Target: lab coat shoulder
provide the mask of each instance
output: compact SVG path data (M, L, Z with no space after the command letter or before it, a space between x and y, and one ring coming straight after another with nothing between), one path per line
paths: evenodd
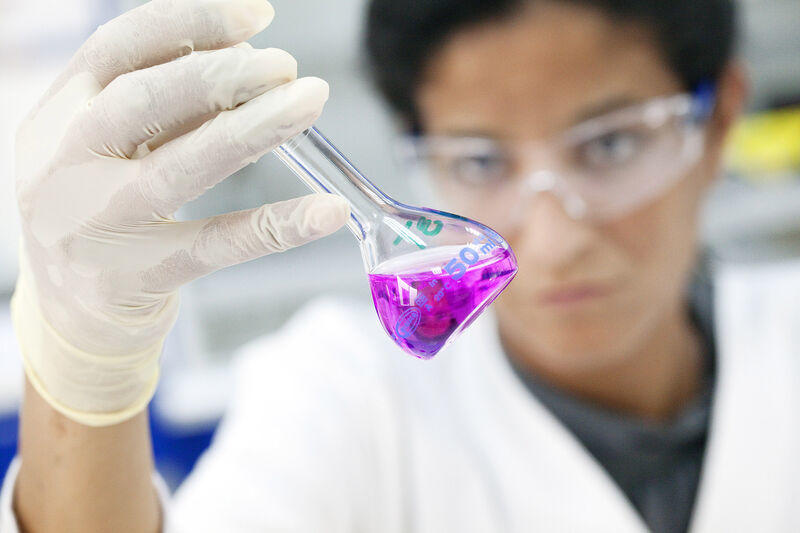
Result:
M692 532L733 531L800 531L800 399L800 261L793 261L757 266L726 266L716 275L715 320L717 331L718 373L710 436L698 496L698 504Z
M371 307L348 299L322 299L314 301L296 313L278 333L254 340L243 347L234 358L234 395L212 444L173 499L168 532L238 531L393 531L400 511L396 470L381 467L396 462L401 429L398 424L400 406L392 380L397 379L396 370L409 362L383 333Z

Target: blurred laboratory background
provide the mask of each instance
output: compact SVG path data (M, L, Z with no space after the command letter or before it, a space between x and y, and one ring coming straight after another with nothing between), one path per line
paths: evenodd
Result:
M231 385L227 362L240 344L278 328L299 307L318 294L348 294L365 299L370 298L356 241L345 229L331 237L296 250L241 265L202 279L183 289L181 316L165 347L163 378L151 409L157 467L174 488L207 444L225 407ZM755 84L748 114L731 138L726 175L712 195L706 209L702 229L704 243L722 260L742 262L776 261L789 257L800 257L800 0L741 0L743 40L740 48ZM9 319L8 303L16 276L18 226L13 191L13 142L16 126L77 48L102 23L141 3L135 0L0 0L0 255L0 479L16 448L18 407L23 383L19 354ZM281 47L291 52L299 61L301 75L319 75L331 84L331 98L317 126L384 191L407 204L420 200L393 157L393 124L390 116L369 85L360 50L365 0L271 0L278 13L271 27L249 41L256 47ZM234 175L181 211L178 218L192 218L251 207L307 193L305 187L270 154Z

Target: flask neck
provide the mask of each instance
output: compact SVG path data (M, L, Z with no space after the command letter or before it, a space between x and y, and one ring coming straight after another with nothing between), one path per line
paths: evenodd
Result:
M350 230L359 241L363 241L382 219L384 209L393 202L357 170L351 162L315 128L310 128L290 139L274 150L275 155L283 162L305 183L314 191L337 194L345 198L350 203L351 215L347 225Z

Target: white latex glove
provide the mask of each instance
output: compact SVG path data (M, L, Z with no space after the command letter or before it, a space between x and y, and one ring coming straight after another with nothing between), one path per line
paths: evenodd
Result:
M331 195L314 195L196 221L176 222L172 215L183 204L199 196L221 180L311 125L321 112L328 95L327 83L315 78L296 79L296 62L288 53L276 49L256 50L242 42L268 25L274 12L266 0L155 0L100 26L18 129L16 149L16 189L23 230L20 275L12 302L13 319L22 349L26 374L39 393L56 409L76 421L90 425L112 425L135 415L147 405L156 387L162 343L177 317L179 285L219 269L302 244L336 231L350 216L346 201Z

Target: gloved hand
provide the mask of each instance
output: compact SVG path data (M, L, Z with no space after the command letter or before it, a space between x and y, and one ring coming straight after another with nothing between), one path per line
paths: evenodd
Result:
M172 213L231 174L311 125L320 114L328 95L327 83L315 78L296 79L296 61L287 53L276 49L256 50L242 42L268 25L274 13L266 0L154 0L99 27L19 128L16 141L16 190L22 225L20 275L12 302L13 319L29 381L54 408L79 423L98 426L119 423L144 409L156 388L162 343L177 317L179 285L219 269L302 244L338 230L350 215L346 201L331 195L314 195L197 221L177 222Z

